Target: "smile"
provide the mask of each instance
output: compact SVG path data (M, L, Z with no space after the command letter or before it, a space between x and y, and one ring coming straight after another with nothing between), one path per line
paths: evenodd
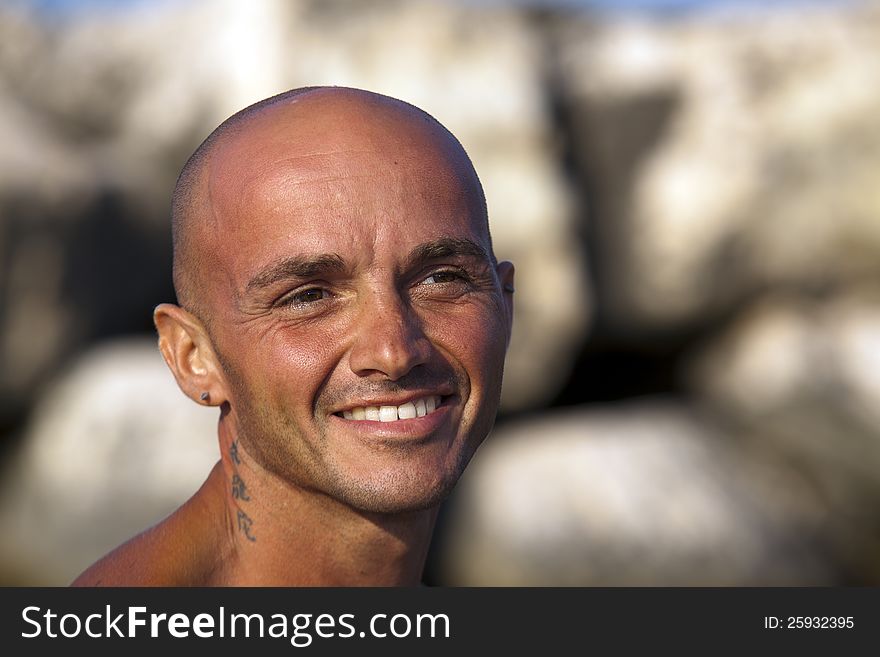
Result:
M347 420L364 420L384 422L392 422L426 416L434 413L441 403L441 396L430 395L397 406L391 405L385 405L358 407L346 410L341 413L342 417Z

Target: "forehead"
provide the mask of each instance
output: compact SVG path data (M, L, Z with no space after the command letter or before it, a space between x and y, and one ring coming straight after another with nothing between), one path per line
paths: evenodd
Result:
M363 117L334 117L310 123L308 131L294 127L288 117L264 117L217 149L208 177L208 198L211 210L216 255L237 281L278 258L301 253L338 253L346 258L368 262L379 260L391 261L419 243L443 237L464 237L489 247L484 205L476 176L461 148L437 126L419 117L393 116L374 122L363 122ZM347 129L345 120L362 119L353 129Z

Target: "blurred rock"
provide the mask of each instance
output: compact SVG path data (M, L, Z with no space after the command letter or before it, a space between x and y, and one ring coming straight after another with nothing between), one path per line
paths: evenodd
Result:
M880 379L880 289L870 287L828 297L798 297L777 292L756 303L718 337L706 343L689 368L692 395L763 443L764 447L799 468L835 510L838 525L847 528L834 537L841 542L840 549L853 553L867 573L880 573L880 563L875 548L867 549L860 535L873 535L880 541Z
M731 416L755 422L805 406L823 407L839 416L847 416L875 432L880 450L880 289L854 289L844 294L818 298L791 295L780 292L767 295L747 308L718 336L706 342L694 358L689 370L691 390Z
M219 457L216 434L218 411L198 406L182 395L152 340L130 339L103 344L86 353L39 400L25 434L24 448L5 468L0 518L4 531L0 537L0 561L14 566L19 583L63 586L104 553L163 518L197 490Z
M867 3L846 7L809 5L796 10L768 9L726 17L695 16L662 21L627 18L595 25L571 20L558 28L560 80L592 204L591 218L601 310L615 329L643 336L682 328L721 317L758 290L779 285L805 290L844 286L880 276L880 105L880 86L870 82L880 77L880 9Z
M688 542L700 557L687 575L662 528L646 525L669 560L639 552L629 526L609 530L614 547L646 564L631 575L595 543L606 535L589 524L606 496L600 476L594 490L587 475L555 484L554 495L569 486L580 499L599 498L587 513L566 512L575 527L585 526L584 535L563 532L565 566L546 575L583 583L671 582L678 583L728 582L727 574L739 583L875 583L880 580L880 432L878 395L880 239L880 89L869 82L880 75L880 9L866 3L845 8L826 6L725 16L684 16L659 22L630 18L601 22L556 22L552 28L559 49L558 78L567 120L576 142L573 151L592 205L588 230L602 335L637 347L669 343L688 398L709 414L695 427L668 436L669 450L684 466L674 477L703 485L702 472L722 483L718 515L740 540L758 541L751 553L732 538L727 547ZM653 461L642 454L645 442L669 433L662 421L651 427L637 412L630 427L621 415L600 430L646 436L619 441L644 481L652 481ZM533 426L534 433L596 446L591 415L586 410L580 424ZM767 493L752 529L741 519L743 490L763 488L775 481L794 494ZM525 471L542 458L521 437L509 448L530 456L508 457ZM518 562L539 570L550 553L536 547ZM705 462L688 455L692 440L708 451ZM486 508L470 527L479 535L490 513ZM564 467L552 447L541 447L556 467ZM579 571L572 553L581 548L587 564ZM752 483L750 469L760 463L765 473ZM749 558L740 563L728 556L730 549ZM774 559L793 568L774 573ZM627 495L638 495L638 484L626 485ZM652 506L643 505L643 517L658 513ZM527 430L510 427L518 438Z
M720 425L675 403L641 402L595 409L574 409L507 425L495 432L470 466L454 496L441 547L443 582L453 585L827 585L847 581L855 544L864 549L876 546L877 528L860 527L849 522L850 509L833 506L800 470L758 442L726 434ZM863 504L876 509L874 502L862 499Z
M30 358L23 335L77 317L78 331L46 336L40 354L21 368L0 373L0 398L24 401L64 358L95 338L148 326L148 309L170 295L168 203L174 180L188 153L224 118L250 103L292 87L318 84L355 85L398 97L425 108L458 135L474 161L486 188L497 255L517 262L516 327L505 379L504 402L509 409L538 405L553 397L570 372L572 356L582 341L590 309L590 292L574 233L571 200L555 150L556 136L543 96L541 39L520 11L502 8L480 9L430 2L356 2L352 0L242 3L229 0L196 0L178 3L142 4L131 10L91 16L53 26L41 25L22 11L0 10L0 90L0 136L9 136L0 164L10 175L0 176L0 204L9 226L0 230L0 269L16 269L15 256L29 240L38 240L47 260L32 261L30 266L94 280L84 299L73 300L52 276L33 293L26 283L0 287L0 309L9 320L0 323L0 357ZM108 262L79 261L77 271L69 271L76 254L67 247L71 234L84 234L82 224L122 224L118 231L139 239L114 246L121 261L146 261L137 271L137 290L126 280L129 298L142 304L138 309L108 302L107 293L121 277ZM118 325L108 328L87 311L103 307L117 305ZM532 375L532 363L542 362L545 374L537 384Z

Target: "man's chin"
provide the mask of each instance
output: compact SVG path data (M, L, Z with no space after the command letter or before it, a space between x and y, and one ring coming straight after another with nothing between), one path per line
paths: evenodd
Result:
M420 481L410 476L391 477L365 482L350 481L338 494L338 499L355 509L363 512L381 514L403 514L430 510L441 504L450 494L458 479L457 474L432 481L426 478Z

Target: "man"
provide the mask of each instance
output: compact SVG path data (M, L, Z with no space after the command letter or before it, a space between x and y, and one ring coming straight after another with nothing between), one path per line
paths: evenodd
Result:
M432 117L405 102L356 89L310 88L284 93L243 110L223 123L194 153L180 175L173 199L174 283L180 305L162 304L153 313L162 354L184 393L199 403L218 406L221 458L200 490L169 518L105 556L77 579L75 585L415 585L420 580L438 508L494 422L512 319L513 266L493 257L482 187L460 143Z

